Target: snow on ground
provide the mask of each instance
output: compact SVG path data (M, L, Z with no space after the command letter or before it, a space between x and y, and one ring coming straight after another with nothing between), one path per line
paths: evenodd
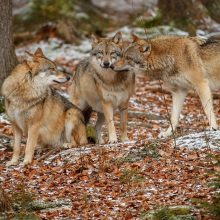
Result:
M25 46L19 47L16 50L16 54L20 57L25 56L25 52L26 50L33 53L38 47L40 47L48 58L52 60L65 60L66 62L78 59L82 59L89 56L89 53L91 49L91 44L89 39L83 39L79 45L77 45L64 43L62 40L55 38L50 38L50 39L46 41L42 41L30 44ZM123 35L124 38L130 38L130 33L135 33L142 37L146 37L146 32L148 37L153 37L160 34L167 34L188 35L188 33L175 28L172 28L168 26L160 26L156 28L150 28L146 30L142 28L133 28L128 26L124 26L116 31L110 33L106 36L113 36L117 31L121 31Z
M121 28L116 31L109 33L108 36L112 36L118 31L122 32L123 36L127 38L130 38L131 33L133 33L145 38L148 37L153 37L159 35L165 34L166 35L176 35L187 36L188 34L187 32L180 30L179 29L164 25L162 25L160 26L154 27L146 29L137 27L133 27L125 26Z
M81 41L81 44L77 46L78 45L68 44L64 43L63 41L56 38L52 38L47 41L41 41L37 43L33 43L22 47L17 48L16 51L17 56L23 56L25 55L25 51L28 51L33 53L39 46L43 51L45 55L45 56L52 60L56 60L61 59L61 60L65 59L67 62L70 61L78 59L82 59L88 56L91 49L90 41L88 39L86 40Z
M182 136L176 139L176 145L180 147L185 147L190 149L194 149L209 148L215 150L219 150L220 148L220 131L204 131L202 132L189 134L184 136Z
M1 113L0 116L0 123L9 124L10 124L10 121L9 123L8 118L6 114L5 113Z

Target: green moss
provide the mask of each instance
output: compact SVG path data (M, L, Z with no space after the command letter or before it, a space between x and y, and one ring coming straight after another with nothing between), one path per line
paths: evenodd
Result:
M65 16L69 15L73 12L74 6L73 1L71 0L32 0L31 9L31 16L37 16L34 18L39 18L39 16L44 19L47 20L54 20L60 18L61 16Z
M143 211L140 217L141 217L142 220L195 220L195 219L191 214L190 216L191 207L185 206L176 206L174 207L163 207L152 211L148 211L148 212Z
M123 169L121 172L120 178L119 179L122 184L127 184L141 182L145 179L144 178L141 174L140 176L140 171L137 169Z
M5 111L4 102L4 98L2 97L0 97L0 113L6 112Z
M162 16L161 18L161 13L158 11L156 15L157 16L147 18L140 16L142 17L137 17L139 18L135 20L134 25L140 27L145 28L149 28L157 26L161 24L162 22L161 23Z
M158 148L158 144L155 142L149 142L146 146L137 150L138 149L131 150L126 156L114 159L113 162L118 165L121 165L125 163L131 163L139 161L145 158L145 157L149 157L154 158L156 159L160 157L159 151Z
M95 127L90 126L92 125L87 125L86 129L87 137L90 143L96 143L96 132L94 128Z

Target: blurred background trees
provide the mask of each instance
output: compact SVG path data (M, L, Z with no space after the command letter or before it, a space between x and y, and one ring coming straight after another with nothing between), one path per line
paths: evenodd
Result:
M2 83L4 79L7 75L14 67L16 65L17 61L15 54L13 43L12 32L12 4L11 0L1 0L0 9L1 13L0 14L0 67L1 71L0 78L0 89Z
M16 43L19 42L21 36L25 38L25 31L27 38L31 38L30 32L36 32L41 39L40 33L44 32L45 39L51 35L57 35L69 42L74 42L83 37L88 37L91 33L95 33L99 35L103 35L108 32L123 26L132 26L148 28L160 25L168 25L172 27L179 28L188 32L193 35L200 29L206 32L219 32L220 30L220 2L219 0L189 0L185 1L179 0L110 0L51 0L13 0L14 10L14 21L16 36Z

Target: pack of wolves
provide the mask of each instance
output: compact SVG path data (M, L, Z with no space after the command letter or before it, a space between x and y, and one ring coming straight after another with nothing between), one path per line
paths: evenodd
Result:
M211 90L220 88L220 39L202 39L198 37L178 36L161 36L153 38L142 39L133 34L131 40L124 40L121 33L117 32L113 37L102 38L92 35L91 40L91 50L90 57L83 60L79 63L68 90L69 100L60 95L52 86L65 83L70 80L70 76L60 71L54 62L45 57L41 49L37 49L34 54L27 52L28 59L17 65L9 76L5 79L1 91L5 99L6 111L12 123L14 135L13 157L6 165L15 165L19 163L21 138L24 133L27 137L27 141L23 165L31 164L37 144L57 146L65 143L70 147L87 144L86 125L93 111L97 112L96 130L98 144L104 144L101 132L102 125L105 121L108 131L109 144L118 142L113 118L115 110L119 110L120 116L120 142L128 141L127 130L128 106L129 100L134 92L136 74L142 73L153 79L161 79L172 94L172 102L171 123L167 130L160 133L159 137L169 137L178 125L180 113L186 96L189 89L194 89L198 94L212 130L218 128L214 111Z

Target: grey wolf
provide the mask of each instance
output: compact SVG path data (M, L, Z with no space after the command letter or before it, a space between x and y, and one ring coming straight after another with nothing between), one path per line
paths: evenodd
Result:
M133 44L124 52L124 57L114 64L114 71L124 71L133 68L137 72L141 72L152 79L161 79L172 94L172 103L171 124L167 130L160 133L159 137L165 137L170 136L177 127L181 110L186 96L189 89L195 89L199 96L204 110L209 122L211 129L217 129L216 118L213 109L213 104L211 90L214 89L220 88L220 41L215 39L201 39L197 37L165 36L161 36L150 39L141 39L135 35L133 35Z
M35 148L37 144L56 146L67 142L69 146L83 145L87 143L86 132L83 115L80 110L66 99L57 93L51 86L64 83L68 81L70 77L63 73L58 71L55 63L45 57L41 49L39 47L34 54L28 53L29 58L22 63L17 65L11 73L5 80L2 87L2 93L5 98L5 103L6 111L12 123L14 134L14 142L13 155L11 160L6 165L15 165L19 163L21 137L23 132L27 137L27 141L23 166L32 163Z
M96 130L98 141L100 144L104 143L101 133L101 128L105 120L106 121L109 135L109 142L112 143L117 142L117 138L113 118L115 109L119 109L120 113L120 118L121 140L123 142L128 140L127 133L127 125L128 103L130 98L134 91L135 83L135 76L132 70L130 71L122 71L119 73L112 70L112 67L116 61L120 59L122 55L125 42L123 42L121 33L117 32L112 38L99 38L93 35L92 38L92 48L90 57L80 62L75 74L72 85L69 91L71 101L83 111L90 108L98 113L98 117L96 125Z

